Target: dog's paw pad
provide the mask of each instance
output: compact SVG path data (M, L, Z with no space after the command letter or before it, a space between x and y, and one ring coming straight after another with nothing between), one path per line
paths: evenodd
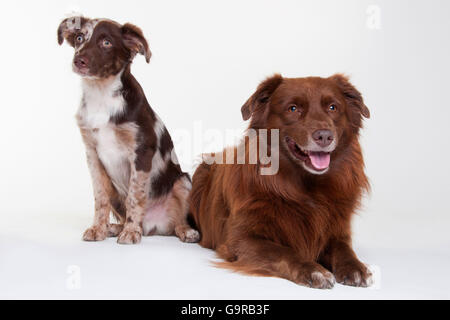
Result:
M132 230L123 230L118 237L118 238L117 242L120 244L126 244L124 245L131 244L136 244L141 242L142 234L140 231Z
M95 227L91 227L84 232L83 236L83 240L86 241L102 241L106 239L107 235L107 231L105 228Z

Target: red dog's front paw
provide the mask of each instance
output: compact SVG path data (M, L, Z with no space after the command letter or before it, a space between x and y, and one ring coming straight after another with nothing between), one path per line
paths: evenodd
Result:
M297 277L295 282L299 284L318 289L332 289L336 281L334 275L322 266L317 264L310 263L308 264L304 264L300 266Z
M368 268L360 262L358 263L348 264L336 268L335 275L337 282L347 286L362 287L370 287L373 283L372 274Z

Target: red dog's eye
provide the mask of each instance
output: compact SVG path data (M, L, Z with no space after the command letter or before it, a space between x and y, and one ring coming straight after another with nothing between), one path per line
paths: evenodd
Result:
M296 105L290 105L288 110L291 112L294 112L298 110L296 109L298 109Z
M337 111L337 106L333 104L329 106L329 110L332 111Z

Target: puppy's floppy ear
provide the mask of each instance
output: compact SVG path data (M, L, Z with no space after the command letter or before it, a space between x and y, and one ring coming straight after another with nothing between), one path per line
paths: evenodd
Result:
M145 56L146 62L149 63L152 54L149 48L147 41L144 36L142 30L138 27L130 23L126 23L126 24L122 26L122 34L124 45L128 48L135 54L139 53Z
M89 19L81 16L76 16L67 18L62 21L59 26L57 31L58 45L62 45L65 39L73 48L75 45L75 41L74 37L75 35Z
M256 110L260 107L266 104L273 93L278 87L282 83L283 79L280 74L276 74L261 82L256 91L246 102L241 109L242 116L245 121L251 118L252 114Z
M370 118L370 112L368 108L364 103L361 93L351 84L348 77L344 75L340 74L336 74L329 78L336 82L339 88L347 100L350 106L355 108L359 110L360 114L366 118Z

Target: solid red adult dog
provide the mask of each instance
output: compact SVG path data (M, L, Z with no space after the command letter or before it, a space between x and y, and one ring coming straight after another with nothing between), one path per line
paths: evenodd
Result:
M187 200L191 186L190 177L182 171L178 163L170 135L162 121L151 108L141 87L129 70L136 54L142 54L148 63L152 54L140 28L128 23L123 25L107 19L90 19L82 17L74 17L63 20L58 29L58 41L61 45L65 39L75 50L73 62L73 70L82 77L83 97L76 117L86 148L88 164L92 178L95 197L95 214L93 226L84 233L83 239L87 241L100 241L108 237L118 236L118 244L134 244L140 242L142 235L175 235L185 242L197 242L199 233L187 224L188 204ZM110 215L111 209L119 223L115 224L110 223Z
M281 277L302 285L318 288L333 288L335 281L347 285L365 287L371 284L371 273L366 265L359 261L352 248L351 229L351 219L360 204L361 197L369 187L359 140L363 117L369 118L370 114L360 93L346 77L338 74L328 78L311 77L307 78L284 78L277 74L262 82L242 108L243 120L251 119L249 129L257 132L256 136L243 140L247 161L243 164L202 163L197 169L193 177L193 187L191 195L191 210L202 237L200 243L204 247L216 250L219 256L226 260L221 266L250 274ZM279 143L279 168L275 175L261 175L261 169L267 165L258 161L254 164L249 163L251 140L260 135L258 129L277 130L278 140L268 139L268 144ZM219 158L229 158L229 151L237 159L239 147L223 151Z

